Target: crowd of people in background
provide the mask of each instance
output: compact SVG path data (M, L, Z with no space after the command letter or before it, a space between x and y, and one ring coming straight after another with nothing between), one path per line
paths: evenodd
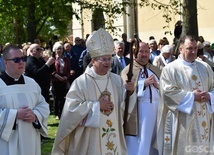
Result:
M138 154L154 155L158 154L157 149L152 146L158 141L156 133L157 128L163 127L162 121L157 119L163 115L158 116L158 107L161 102L164 102L160 95L162 95L169 100L175 102L178 106L183 115L179 116L175 108L170 106L164 105L160 108L165 108L166 122L168 121L168 129L173 128L177 130L179 126L176 122L180 116L183 120L189 112L184 105L188 101L188 97L192 100L191 92L192 86L187 89L182 85L175 82L174 86L180 86L177 91L183 99L182 104L179 103L179 99L175 100L168 96L169 90L165 87L159 95L160 86L169 85L167 78L173 81L177 81L176 77L182 79L182 75L188 74L192 76L200 76L200 72L193 67L179 75L176 70L177 69L174 61L181 64L181 66L190 66L190 60L200 62L198 65L202 70L204 65L208 65L214 72L214 44L200 36L196 39L189 38L181 39L182 26L182 22L178 21L175 26L174 33L174 38L171 43L166 37L156 39L154 35L145 40L140 42L139 52L134 54L134 81L138 99L136 103L138 105L135 112L138 116L139 121L138 128L140 131L134 136L126 136L126 143L128 150L128 155L133 153ZM67 41L63 42L57 39L53 44L48 44L42 45L39 39L35 39L32 43L24 43L20 48L23 54L26 58L26 65L23 74L34 79L41 88L41 92L57 119L61 119L66 95L70 88L75 89L72 85L76 79L89 70L86 69L94 65L99 68L96 63L96 58L91 56L86 45L88 34L85 40L78 37L74 37L74 43ZM130 62L130 42L128 41L127 34L123 33L120 38L114 38L114 50L108 55L112 56L109 69L113 73L120 75L125 83L127 79L126 76ZM206 95L211 89L212 82L205 77L209 82L203 85L205 88L199 84L193 89L204 89L203 93L195 91L197 99L194 102L207 102L212 100ZM4 73L6 68L2 56L3 50L11 46L11 42L4 45L0 45L0 74ZM190 49L185 50L193 50L197 49L197 55L195 59L190 59L191 56L185 52L184 46L192 45ZM165 135L163 130L161 139L172 138L171 140L176 137L169 132ZM174 152L178 152L179 146L174 145L169 147L167 143L163 143L164 147L175 148ZM204 128L203 122L209 122L210 116L207 116L207 121L202 118L197 118ZM189 93L185 96L179 91L183 89ZM163 72L163 69L171 63L172 69L168 67ZM192 75L191 70L192 68L197 75ZM79 88L77 80L74 85ZM196 127L194 123L199 123L194 122L192 132ZM194 107L196 111L201 107ZM189 118L184 121L190 122ZM162 81L159 87L160 78ZM162 152L167 153L166 149ZM198 79L192 79L196 82ZM130 41L134 40L130 37ZM198 132L202 132L200 128ZM211 74L208 68L209 75ZM183 144L188 144L189 141ZM123 152L123 149L118 152ZM174 76L171 75L173 71ZM175 124L170 127L174 122ZM205 109L203 112L207 112ZM182 131L180 134L186 131Z
M72 82L84 72L86 68L90 63L91 59L85 45L86 39L82 39L79 37L74 38L74 44L68 41L64 42L60 41L56 41L52 44L46 44L43 46L39 39L35 39L33 43L28 42L23 44L20 48L22 49L24 55L28 57L26 65L25 74L26 75L34 79L40 86L42 90L43 95L48 103L50 102L50 97L53 97L54 102L53 106L55 109L55 115L58 120L63 107L64 98ZM177 41L179 39L182 30L181 21L178 21L175 26L174 34L174 38L171 44L166 37L161 38L157 41L154 36L150 36L146 42L149 47L150 51L150 57L149 62L161 69L168 63L174 60L178 55L175 50ZM127 39L127 35L128 34L124 33L121 35L121 39L115 38L114 40L115 48L112 54L113 57L111 65L111 71L119 75L123 68L129 64L129 53L130 43ZM198 36L198 58L206 62L214 69L214 42L212 45L210 41L204 41L203 36ZM1 53L0 58L0 71L3 72L4 70L4 65ZM11 43L6 43L5 45L1 45L0 48L2 54L3 49L13 44ZM62 84L66 91L64 93L56 90L62 90ZM60 48L56 48L57 45ZM132 39L130 37L130 42Z

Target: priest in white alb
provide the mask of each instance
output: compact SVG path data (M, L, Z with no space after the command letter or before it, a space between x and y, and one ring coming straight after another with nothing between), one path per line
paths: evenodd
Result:
M32 79L23 75L25 67L26 58L18 47L11 46L4 49L3 53L3 57L5 66L5 70L0 77L0 141L0 155L41 155L41 142L40 135L47 136L47 120L50 112L49 110L49 106L45 99L41 94L41 89L37 83Z
M160 81L161 103L159 108L158 123L157 144L159 155L179 155L200 154L206 155L210 154L213 149L214 136L213 133L214 129L213 124L214 100L214 93L213 86L214 88L213 72L210 66L206 63L202 61L197 59L197 43L195 38L191 36L185 36L181 38L179 50L180 52L178 59L172 62L163 68L161 75ZM167 120L166 121L168 111L170 111L173 113L174 117L171 122L166 124Z

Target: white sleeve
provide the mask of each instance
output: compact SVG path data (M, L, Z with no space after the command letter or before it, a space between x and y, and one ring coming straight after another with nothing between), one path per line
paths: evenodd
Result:
M92 108L88 115L84 118L80 124L82 126L93 127L97 128L95 127L99 127L100 123L100 103L99 101L95 101L92 106Z
M210 92L209 91L210 98L210 102L206 104L207 106L207 108L210 114L214 113L214 93Z
M7 142L9 142L10 138L11 134L12 136L13 131L13 127L16 119L17 111L18 110L12 109L3 109L5 110L0 109L0 138L6 141Z
M193 92L188 92L180 104L178 105L177 110L187 114L191 114L194 103L194 96Z

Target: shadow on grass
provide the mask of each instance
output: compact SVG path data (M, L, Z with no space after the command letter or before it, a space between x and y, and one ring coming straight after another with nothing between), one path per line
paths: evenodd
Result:
M59 123L49 123L48 126L53 127L58 127Z
M52 148L56 134L58 128L59 122L59 120L56 120L54 115L50 115L48 119L48 135L49 139L45 139L42 144L41 147L42 149L41 154L44 155L50 155L51 153Z

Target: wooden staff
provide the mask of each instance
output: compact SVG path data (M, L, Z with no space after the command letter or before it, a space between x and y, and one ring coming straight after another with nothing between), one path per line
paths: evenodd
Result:
M139 52L139 40L135 38L134 41L133 39L130 45L130 59L129 70L127 74L127 82L131 82L131 80L133 76L133 55L136 55L137 53L138 50ZM129 102L130 94L131 96L131 91L127 90L126 92L125 105L124 118L124 122L123 126L124 130L124 134L126 134L127 119L128 117Z

